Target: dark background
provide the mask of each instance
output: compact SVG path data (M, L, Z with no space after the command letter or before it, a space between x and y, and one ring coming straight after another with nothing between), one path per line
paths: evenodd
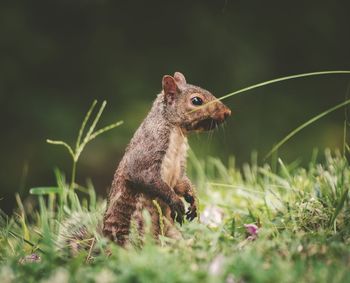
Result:
M54 185L53 167L57 167L70 173L70 158L61 148L46 144L46 138L63 139L73 144L83 117L93 99L107 100L108 104L99 127L118 120L125 120L124 125L92 142L83 154L78 167L78 181L82 183L90 176L99 192L105 194L127 142L150 108L152 101L160 90L162 75L182 71L186 76L188 81L208 89L219 96L258 82L292 74L322 70L350 70L350 40L349 1L171 1L0 1L0 113L1 129L0 152L1 160L0 185L0 208L9 212L14 204L14 192L20 192L24 197L31 186ZM210 155L222 157L225 163L227 155L235 155L238 165L249 161L252 150L257 150L261 156L290 131L311 117L344 100L350 75L332 75L288 81L259 89L225 100L233 113L224 130L217 131L211 138L207 133L190 138L191 147L200 158ZM309 127L284 146L280 152L286 163L301 157L305 163L309 159L313 148L342 147L344 110L340 110Z

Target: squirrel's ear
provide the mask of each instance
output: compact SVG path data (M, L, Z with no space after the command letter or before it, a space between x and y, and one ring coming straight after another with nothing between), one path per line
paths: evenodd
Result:
M180 88L186 85L186 81L185 77L182 73L178 72L175 72L174 74L174 78L177 84Z
M163 90L165 95L174 96L178 91L177 85L174 78L173 77L169 75L165 75L164 77L163 75L162 84Z

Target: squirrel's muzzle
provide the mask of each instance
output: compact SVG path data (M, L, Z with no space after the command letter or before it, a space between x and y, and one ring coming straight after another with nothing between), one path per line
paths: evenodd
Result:
M196 122L192 127L192 129L202 131L207 131L211 130L215 128L226 120L231 114L231 110L225 105L221 102L217 101L207 106L209 107L203 110L208 112L206 118L202 119L201 120ZM200 111L199 114L201 114Z
M219 118L220 122L224 122L231 114L231 110L228 107L224 106L224 108L219 114Z
M216 109L215 110L211 116L211 117L219 123L221 123L225 121L231 114L231 110L225 105L222 102L218 101L215 106Z

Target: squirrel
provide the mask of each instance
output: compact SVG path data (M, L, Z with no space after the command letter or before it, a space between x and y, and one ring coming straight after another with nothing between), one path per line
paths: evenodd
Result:
M175 72L174 76L166 75L162 77L162 90L155 100L150 111L133 136L115 173L110 192L107 201L107 207L104 215L102 232L104 236L110 239L119 245L124 246L128 243L131 223L135 221L139 233L143 233L144 226L142 212L145 208L151 216L152 230L155 237L159 236L162 230L165 236L172 238L181 238L181 234L174 225L175 221L182 225L185 216L191 222L197 215L197 199L194 187L185 172L186 168L186 154L188 147L187 135L192 132L199 132L212 130L218 125L224 122L231 113L230 109L226 106L207 90L187 83L183 73ZM159 218L159 207L165 220L163 230ZM182 198L190 204L187 213ZM158 207L154 204L154 200L158 202Z

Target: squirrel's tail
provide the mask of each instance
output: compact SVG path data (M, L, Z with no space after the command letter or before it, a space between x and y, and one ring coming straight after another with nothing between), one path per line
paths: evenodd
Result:
M101 211L91 212L82 212L74 212L66 219L60 224L57 238L56 242L57 250L62 253L68 253L74 255L83 250L94 251L96 243L101 237L102 233L102 224L103 214Z

